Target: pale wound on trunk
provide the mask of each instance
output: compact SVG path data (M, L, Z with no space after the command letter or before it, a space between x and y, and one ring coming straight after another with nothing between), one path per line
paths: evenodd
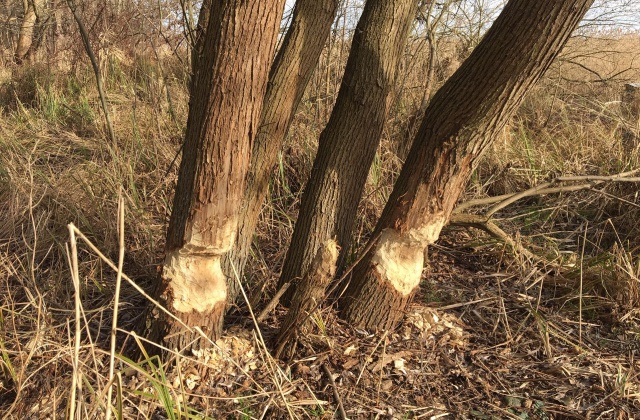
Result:
M226 278L221 267L221 260L224 254L230 250L234 242L237 220L230 220L218 230L214 244L206 245L202 239L202 229L195 224L187 236L188 241L182 248L166 253L163 275L168 285L167 290L171 295L171 304L174 310L184 313L188 313L194 311L202 313L210 311L218 304L226 302L227 296Z
M419 229L410 229L404 232L389 228L383 230L375 250L372 261L379 278L387 282L399 293L404 296L408 295L419 285L424 264L424 248L437 240L446 220L442 215L433 218Z
M168 283L168 290L172 297L172 307L179 312L186 313L194 311L201 312L211 311L219 302L225 302L227 293L225 277L220 266L221 255L182 254L179 249L166 256L163 275Z

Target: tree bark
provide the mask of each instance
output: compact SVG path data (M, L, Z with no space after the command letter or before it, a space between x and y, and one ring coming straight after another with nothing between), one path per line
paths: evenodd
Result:
M207 28L204 35L202 53L194 70L195 80L191 83L190 102L184 148L167 236L163 274L156 296L180 322L162 312L152 319L151 338L162 343L170 349L186 350L207 345L194 327L198 327L213 341L220 335L227 298L226 280L219 261L233 247L238 223L238 211L244 194L246 173L249 167L252 142L257 132L268 75L285 0L250 2L235 0L211 1Z
M247 261L259 215L268 192L268 183L287 132L323 49L336 13L339 0L298 0L295 6L291 24L270 71L269 82L265 96L260 125L253 149L244 198L239 216L236 244L223 263L223 268L228 277L228 290L231 303L238 295L238 285L234 268L241 277Z
M39 19L37 14L41 12L44 5L44 0L24 0L24 7L25 5L24 16L20 28L15 54L15 60L17 64L21 64L28 54L32 46L35 28Z
M203 0L198 17L197 25L194 31L194 36L195 38L194 43L191 47L191 65L193 70L192 79L193 80L196 70L200 68L199 59L202 56L203 52L205 36L204 37L205 31L208 25L211 5L211 0Z
M417 9L417 0L368 0L356 28L341 87L331 116L319 139L319 147L310 178L304 191L298 218L280 280L281 284L291 281L292 285L282 303L288 303L295 288L295 284L306 270L318 249L327 239L336 238L341 249L338 266L343 264L345 254L349 252L350 236L357 209L371 164L378 146L395 84L400 59L403 53L409 30Z
M405 164L374 232L374 245L354 269L351 281L341 302L342 316L355 325L373 329L393 328L402 317L421 280L424 248L438 239L442 227L449 219L457 199L463 190L480 155L506 125L526 94L539 79L555 58L590 6L593 0L511 0L478 46L460 68L434 96L428 107Z
M326 289L335 276L336 264L338 256L338 248L335 240L327 240L319 249L310 266L293 295L291 306L280 328L274 348L276 358L290 359L295 353L299 336L310 323L310 318L323 302Z

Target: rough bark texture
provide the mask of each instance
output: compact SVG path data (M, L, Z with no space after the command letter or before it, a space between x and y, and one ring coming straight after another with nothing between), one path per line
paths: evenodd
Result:
M198 58L191 85L189 113L183 154L167 236L165 261L163 267L162 284L158 291L159 298L166 308L189 327L198 327L213 340L220 335L227 296L226 280L220 265L220 259L233 247L238 221L238 212L244 193L245 179L249 166L252 141L257 131L272 56L285 0L247 2L238 0L212 1L201 54ZM198 342L199 334L183 327L180 323L161 312L153 322L151 337L161 341L169 348L183 350L207 344Z
M203 53L205 37L205 31L208 25L211 5L211 0L203 0L201 6L196 27L194 31L194 37L191 54L191 66L194 71L191 77L194 77L195 73L200 67L199 60Z
M237 237L235 246L225 259L223 266L228 278L229 301L233 302L238 294L238 284L235 278L234 267L240 277L242 276L252 243L253 237L260 212L268 191L268 183L288 129L308 83L316 66L334 20L339 0L298 0L294 10L291 25L272 66L257 136L253 146L250 169L247 178L246 190L239 216Z
M375 244L355 268L350 284L341 302L342 315L353 324L374 329L389 329L400 320L420 281L423 263L423 248L438 239L441 228L449 218L456 202L466 183L479 156L505 126L527 93L552 62L591 4L593 0L541 1L511 0L471 56L431 100L407 159L374 233Z
M319 147L310 178L304 191L298 218L280 279L281 283L291 282L292 286L282 302L287 304L295 288L295 284L306 270L320 245L330 238L335 238L342 249L338 264L340 268L349 249L350 236L362 191L381 136L406 39L417 8L417 0L368 0L357 25L343 79L332 114L319 139Z
M282 324L276 340L275 351L275 357L290 358L294 355L299 335L310 322L310 317L325 298L325 290L335 276L337 258L339 253L337 243L333 240L328 240L319 248L315 257L293 295L290 308Z

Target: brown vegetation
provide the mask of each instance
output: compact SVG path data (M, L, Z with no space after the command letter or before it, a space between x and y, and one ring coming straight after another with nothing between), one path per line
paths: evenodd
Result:
M90 35L100 62L118 150L108 142L93 74L70 19L55 50L43 42L40 64L13 66L14 50L3 43L0 131L0 414L9 418L64 418L74 389L79 418L102 418L107 400L110 333L116 280L121 282L113 398L113 412L127 418L181 418L190 415L217 418L331 417L337 410L336 390L349 418L549 418L631 418L640 411L640 388L635 357L640 335L640 237L638 183L601 181L581 190L528 195L493 214L491 221L509 236L510 244L468 225L446 227L441 239L429 248L428 279L398 329L382 334L365 333L338 320L330 303L316 310L298 344L296 358L286 365L271 358L272 342L286 315L280 306L254 328L250 310L262 309L272 298L320 134L337 93L349 46L350 9L342 10L296 114L271 179L243 279L242 302L230 316L233 324L211 350L173 357L164 364L144 354L134 361L123 355L149 347L134 331L158 274L177 170L175 162L187 117L189 58L180 34L167 28L160 34L151 6L107 25L89 5L83 11L86 22L97 22ZM575 36L479 163L460 202L518 193L564 176L607 176L640 170L639 121L623 113L620 100L625 82L640 81L638 34L612 31ZM416 28L407 46L386 126L357 213L352 246L346 251L347 267L354 264L367 242L401 167L405 135L421 105L430 50ZM468 39L451 33L439 40L434 85L436 90L468 54ZM463 211L485 216L494 203L481 203ZM118 197L124 204L124 231L118 230ZM68 223L76 225L77 246L69 243ZM136 40L127 28L137 27L151 28ZM348 279L348 273L330 292L340 295ZM120 237L124 240L124 259L119 270ZM208 378L198 376L200 364L208 365Z

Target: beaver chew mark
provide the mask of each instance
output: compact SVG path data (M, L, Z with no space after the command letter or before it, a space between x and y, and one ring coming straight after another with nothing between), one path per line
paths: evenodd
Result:
M377 245L372 261L379 278L388 282L397 291L404 296L410 294L420 282L424 261L424 250L426 246L436 241L444 224L444 218L438 218L419 229L411 229L402 233L397 230L389 228L383 230Z
M188 254L184 250L174 250L166 256L163 275L167 281L172 297L172 306L177 312L187 313L192 311L203 312L211 311L219 302L225 302L227 297L226 282L220 265L221 255Z

